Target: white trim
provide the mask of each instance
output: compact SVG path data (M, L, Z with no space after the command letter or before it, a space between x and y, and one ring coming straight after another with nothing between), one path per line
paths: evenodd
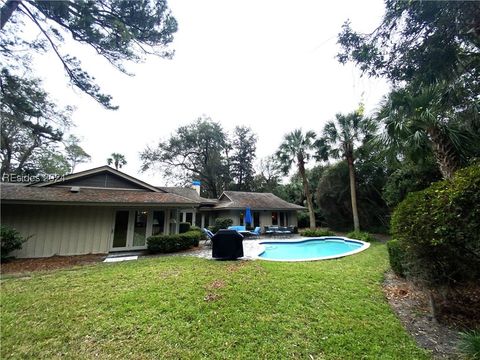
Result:
M118 176L124 179L142 187L150 190L154 192L159 192L166 193L166 191L157 188L118 170L112 168L109 166L105 165L103 166L67 175L62 178L64 179L58 180L49 181L42 183L36 183L30 184L27 186L43 187L56 184L60 184L66 181L92 175L103 172L105 171Z

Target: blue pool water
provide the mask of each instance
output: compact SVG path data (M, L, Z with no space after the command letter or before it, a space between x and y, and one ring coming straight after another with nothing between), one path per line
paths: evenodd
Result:
M340 257L348 254L354 251L359 251L367 248L368 244L362 242L351 240L346 240L339 238L327 238L325 239L312 239L295 242L262 242L261 244L265 247L265 251L260 254L259 257L266 260L289 261L298 260L296 261L309 260L319 260L323 258L336 257Z

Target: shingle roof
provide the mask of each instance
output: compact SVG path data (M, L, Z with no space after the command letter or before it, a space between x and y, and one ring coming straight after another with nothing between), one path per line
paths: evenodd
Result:
M304 210L305 207L290 203L282 199L271 193L240 192L234 191L225 191L220 198L220 201L215 205L214 209L244 209L249 207L253 210L259 210L263 209L268 210Z
M211 199L205 198L200 196L195 189L183 187L157 187L158 189L174 194L185 197L199 203L204 204L213 204L217 203L217 199Z
M28 187L4 183L0 184L2 202L20 202L25 203L29 202L56 203L95 204L152 205L198 205L198 202L192 200L182 196L170 193L148 191L130 190L97 189L93 188L81 188L80 191L75 193L70 191L71 187Z

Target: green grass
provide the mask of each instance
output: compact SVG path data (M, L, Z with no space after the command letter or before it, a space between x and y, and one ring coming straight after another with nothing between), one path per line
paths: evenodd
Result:
M287 358L310 359L428 359L428 353L418 348L392 312L381 290L382 275L388 266L385 245L373 244L366 252L337 260L300 263L281 263L257 261L243 262L219 262L187 257L167 257L120 263L97 265L78 269L34 274L29 278L10 278L2 280L1 303L1 358L123 358L146 359L152 358L205 359L282 359Z

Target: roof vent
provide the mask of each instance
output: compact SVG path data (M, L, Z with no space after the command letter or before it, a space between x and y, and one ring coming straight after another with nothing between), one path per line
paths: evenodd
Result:
M80 187L76 186L72 186L74 187L71 187L70 192L75 193L81 192L80 191Z

